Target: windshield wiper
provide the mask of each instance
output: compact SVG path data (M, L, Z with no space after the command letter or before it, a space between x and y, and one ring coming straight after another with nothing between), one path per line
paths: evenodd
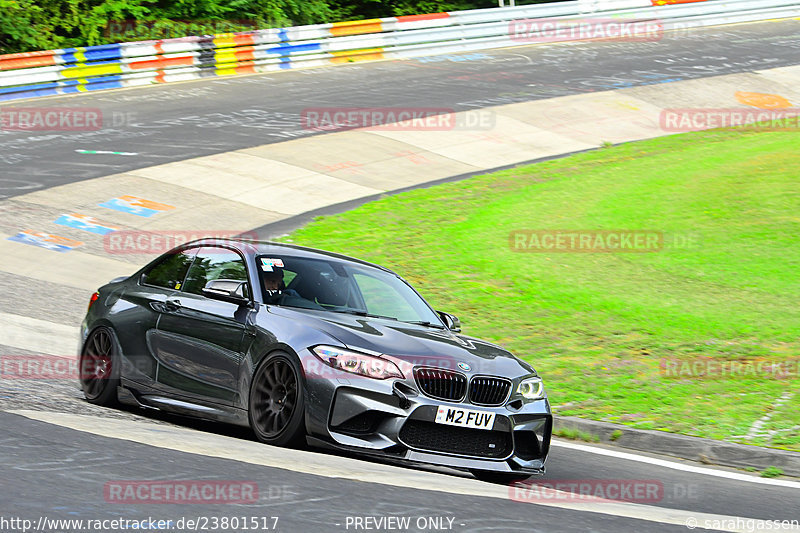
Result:
M333 312L350 314L360 316L371 318L378 318L399 321L398 318L394 317L372 314L365 311L353 309L348 309L346 310L332 310ZM420 325L437 329L447 329L443 326L429 321L400 321L401 322L411 324Z
M446 329L445 327L439 324L433 323L429 321L402 321L402 322L411 324L420 325L437 329Z
M367 317L372 318L379 318L393 320L397 321L398 319L394 317L385 316L381 315L373 314L364 311L349 309L351 310L336 310L332 312L351 314L359 316Z

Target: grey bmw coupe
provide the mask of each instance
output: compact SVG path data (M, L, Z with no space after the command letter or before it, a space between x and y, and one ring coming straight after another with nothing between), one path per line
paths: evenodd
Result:
M80 381L87 401L108 406L122 403L251 427L259 441L280 446L307 444L468 470L482 480L509 481L544 472L553 421L545 389L535 369L499 346L460 334L460 322L453 315L435 311L410 285L389 269L341 255L287 244L211 239L189 242L161 256L128 278L117 278L93 294L81 328Z

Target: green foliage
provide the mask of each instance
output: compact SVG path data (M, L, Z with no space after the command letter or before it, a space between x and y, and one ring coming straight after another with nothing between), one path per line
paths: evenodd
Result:
M145 5L148 0L47 0L34 2L30 0L0 0L0 53L7 53L67 47L102 44L108 41L103 34L109 20L120 19L140 19L146 17L150 10Z
M398 16L482 8L495 7L499 4L495 0L444 0L398 0L390 2L385 0L361 0L344 2L333 0L331 5L340 20L367 18L377 18L389 16Z
M412 15L422 13L431 13L449 11L455 11L491 7L497 7L497 1L484 2L454 1L422 0L401 0L390 4L392 9L392 14L396 16L407 15Z
M779 468L773 466L769 466L761 472L761 477L770 478L778 477L783 475L783 471Z
M552 432L554 436L571 440L580 440L586 442L595 443L600 442L599 436L579 430L568 428L564 428L560 429L557 429Z
M335 12L326 0L234 0L233 3L241 4L242 13L248 18L253 18L263 23L260 27L273 27L322 23L336 20Z
M6 53L46 48L50 48L53 42L50 36L53 30L52 25L42 24L47 19L43 15L44 10L29 0L0 0L0 53Z
M150 8L142 4L150 3L146 0L105 0L97 5L93 5L86 11L80 8L74 12L74 16L69 20L72 25L71 46L78 46L104 44L110 42L107 36L108 23L112 20L130 19L137 20L146 18L150 12Z

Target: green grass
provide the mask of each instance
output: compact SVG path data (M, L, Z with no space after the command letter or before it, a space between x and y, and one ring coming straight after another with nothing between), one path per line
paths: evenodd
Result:
M779 468L772 466L765 468L761 473L761 477L770 478L778 477L783 475L783 471Z
M600 442L600 436L579 430L567 428L562 429L557 429L553 430L553 436L559 437L571 440L579 440L592 443Z
M286 238L292 242L348 254L390 267L410 281L436 308L459 315L467 334L497 342L533 364L544 378L556 412L630 425L742 442L752 424L770 412L772 402L788 390L800 389L797 373L784 380L760 377L666 378L659 369L661 360L770 361L800 359L800 139L796 133L716 132L691 133L618 146L384 198L343 214L320 218ZM663 232L667 246L656 253L522 253L509 248L509 233L517 229L548 230L651 230ZM800 450L800 391L796 397L776 410L768 424L773 436L750 439L753 443ZM686 235L693 239L693 246L678 246Z

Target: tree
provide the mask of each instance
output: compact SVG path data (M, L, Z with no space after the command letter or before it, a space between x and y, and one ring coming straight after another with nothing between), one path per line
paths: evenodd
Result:
M0 54L51 48L55 47L52 35L54 28L52 24L42 24L47 20L43 15L43 10L29 0L0 0Z

